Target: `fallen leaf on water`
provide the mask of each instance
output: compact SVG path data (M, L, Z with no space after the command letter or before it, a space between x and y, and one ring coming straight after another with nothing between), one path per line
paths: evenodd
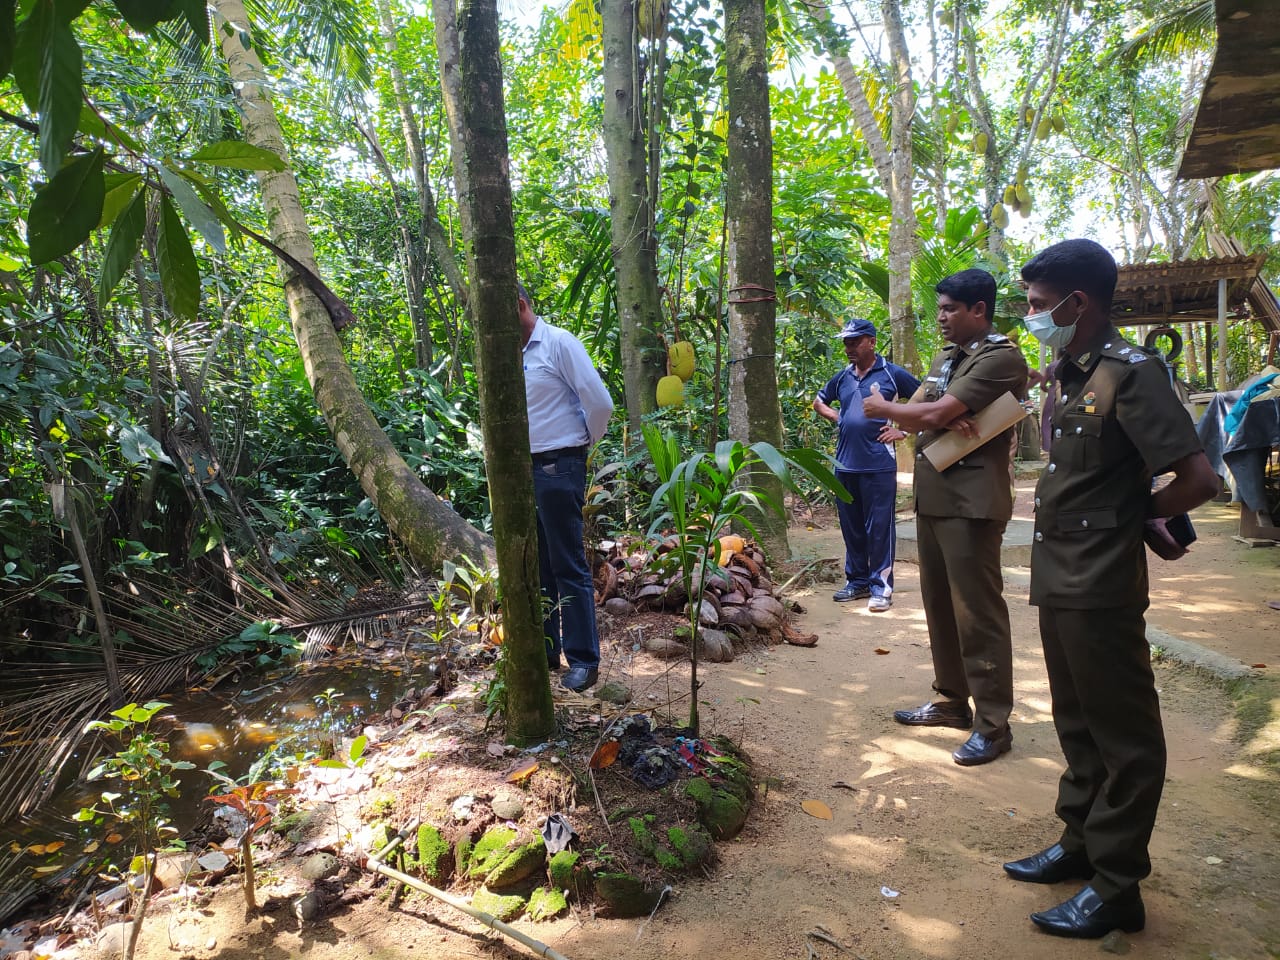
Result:
M93 853L101 846L98 840L91 840L85 844L83 850L84 853Z
M111 833L105 838L105 842L109 844L117 844L124 839L122 835L118 833Z
M874 648L874 653L878 655L886 655L890 653L888 649L880 647Z
M610 740L600 745L593 753L589 761L589 768L594 769L604 769L612 765L616 760L620 746L618 740Z
M539 769L539 762L534 759L526 759L518 762L506 771L504 778L507 783L514 783L522 781L526 779Z
M17 854L23 852L24 848L21 844L16 841L11 841L9 848L12 853Z
M826 820L833 820L833 814L830 808L824 802L817 800L810 799L802 801L801 806L803 811L809 815L816 818Z
M61 841L55 841L45 845L44 850L45 854L51 854L61 849L65 846L65 842Z
M58 865L45 865L33 869L33 875L38 876L42 876L58 872L63 868Z

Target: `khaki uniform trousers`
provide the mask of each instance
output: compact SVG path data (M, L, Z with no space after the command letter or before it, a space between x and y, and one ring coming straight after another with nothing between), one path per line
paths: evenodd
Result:
M1060 844L1069 852L1085 851L1096 874L1091 884L1104 902L1127 892L1150 873L1148 846L1162 792L1166 762L1166 750L1143 616L1147 603L1135 606L1097 609L1039 608L1040 628L1052 696L1054 720L1067 768L1060 780L1056 812L1065 824Z
M1013 702L1011 634L1000 564L1000 551L1006 522L1002 520L917 516L917 537L922 597L927 620L935 676L933 688L949 700L974 701L974 729L988 738L1005 732Z

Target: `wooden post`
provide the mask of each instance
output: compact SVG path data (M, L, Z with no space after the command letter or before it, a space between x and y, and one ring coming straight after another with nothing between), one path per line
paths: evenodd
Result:
M1217 374L1217 389L1222 392L1229 389L1227 377L1226 357L1227 351L1227 328L1226 324L1227 302L1227 280L1223 278L1218 280L1218 314L1216 370Z

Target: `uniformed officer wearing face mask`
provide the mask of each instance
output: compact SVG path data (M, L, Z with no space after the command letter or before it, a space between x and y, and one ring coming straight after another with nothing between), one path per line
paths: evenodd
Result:
M1060 840L1044 850L1003 866L1012 879L1037 883L1083 880L1088 884L1067 901L1030 917L1043 930L1061 936L1100 937L1117 928L1130 933L1144 928L1145 912L1138 885L1150 872L1148 845L1164 781L1165 746L1143 615L1149 600L1143 532L1147 519L1184 514L1216 494L1219 483L1203 453L1192 424L1158 362L1122 338L1109 320L1118 269L1110 253L1091 240L1070 240L1047 248L1021 269L1029 307L1025 326L1042 342L1058 351L1055 379L1044 387L1055 392L1050 459L1036 488L1030 602L1037 605L1055 725L1068 768L1061 778L1056 811L1064 824ZM1152 476L1166 471L1175 474L1171 483L1152 495Z

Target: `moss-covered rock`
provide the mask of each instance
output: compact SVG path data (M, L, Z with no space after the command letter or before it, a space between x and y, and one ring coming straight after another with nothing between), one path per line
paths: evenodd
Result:
M546 864L546 847L542 836L536 836L533 840L510 851L486 876L485 885L494 890L508 889L526 880L530 877L543 872Z
M548 862L548 872L552 886L567 893L572 898L580 900L590 895L593 888L593 877L590 868L583 864L579 853L568 850L563 850L552 856Z
M628 822L635 845L641 852L647 855L653 855L658 842L657 838L650 828L655 819L654 815L647 815L643 817L630 817Z
M370 826L370 853L376 853L384 849L388 844L393 835L388 826L385 822L377 822Z
M690 871L705 863L709 858L713 849L711 836L703 827L697 824L690 824L686 826L673 826L667 830L667 845L678 860L681 868L686 871Z
M448 879L452 865L452 851L450 845L436 826L424 822L419 827L416 840L417 867L428 882L438 886Z
M455 871L458 876L469 876L471 861L474 848L474 841L470 834L464 832L454 843L454 861Z
M500 920L509 921L516 917L525 910L527 903L527 897L519 894L500 894L489 890L485 887L481 887L472 897L471 904L474 908L490 914Z
M736 791L724 786L714 785L704 777L695 777L686 782L684 789L687 796L694 801L697 807L699 820L714 839L723 840L735 837L745 823L749 809L749 801L739 796Z
M651 885L630 873L598 873L595 877L595 889L597 897L609 910L612 915L618 917L631 917L649 915L661 901L665 887L660 885Z
M527 906L527 914L531 920L536 921L550 919L568 910L568 904L565 896L561 889L537 888L530 897Z
M489 874L506 856L511 846L516 840L518 835L515 829L499 826L489 827L476 843L470 853L466 875L472 877L483 877Z

